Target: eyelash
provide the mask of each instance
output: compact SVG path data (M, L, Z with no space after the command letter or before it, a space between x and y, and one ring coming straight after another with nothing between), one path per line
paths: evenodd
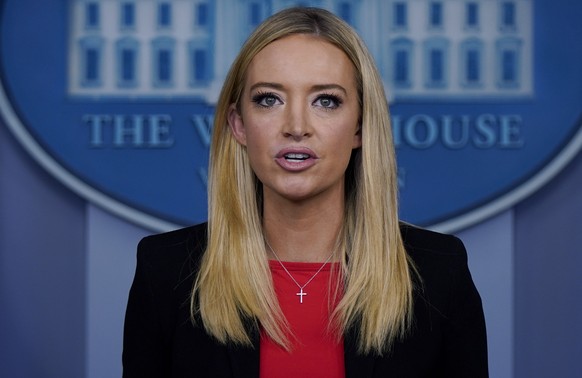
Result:
M264 108L269 108L272 106L261 103L267 98L273 98L277 101L281 101L279 96L272 92L258 92L252 96L251 101L259 107ZM324 93L317 96L314 103L319 102L323 99L331 100L335 104L329 107L321 106L320 107L325 110L334 110L340 107L343 103L342 99L338 96L334 94L330 93Z
M262 101L267 98L273 98L277 101L281 101L279 97L275 94L271 92L257 92L256 94L252 96L251 101L257 105L258 106L264 108L268 108L271 106L261 104Z
M334 104L333 106L329 107L324 107L322 106L323 109L328 110L333 110L339 108L342 104L342 99L338 96L334 94L328 93L325 93L318 95L315 101L315 102L320 101L323 99L327 99L331 100Z

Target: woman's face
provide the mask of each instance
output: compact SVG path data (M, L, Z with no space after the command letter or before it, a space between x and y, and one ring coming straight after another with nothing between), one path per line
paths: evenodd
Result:
M246 147L252 168L263 185L264 199L275 198L300 201L326 195L344 196L344 176L353 149L361 146L361 136L358 122L360 113L354 66L342 50L315 36L299 34L286 37L269 44L254 57L248 69L243 93L240 100L240 114L233 103L230 109L229 123L237 141Z

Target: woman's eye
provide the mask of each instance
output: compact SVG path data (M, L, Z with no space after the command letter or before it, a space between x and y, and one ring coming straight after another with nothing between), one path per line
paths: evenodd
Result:
M338 108L341 103L341 101L337 96L329 95L325 95L317 98L315 102L316 107L317 106L321 106L323 108L330 109L334 109Z
M277 104L279 101L278 97L272 94L258 94L254 96L253 95L252 101L258 105L264 107L271 107Z

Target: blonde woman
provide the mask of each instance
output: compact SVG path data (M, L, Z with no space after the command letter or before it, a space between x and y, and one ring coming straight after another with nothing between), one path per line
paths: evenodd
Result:
M210 160L208 223L143 239L138 248L138 263L126 314L123 360L125 377L487 377L487 361L485 329L481 302L467 267L465 250L459 239L409 226L398 221L396 167L385 94L372 58L356 33L345 23L327 11L313 8L292 8L271 16L249 37L228 73L216 109Z

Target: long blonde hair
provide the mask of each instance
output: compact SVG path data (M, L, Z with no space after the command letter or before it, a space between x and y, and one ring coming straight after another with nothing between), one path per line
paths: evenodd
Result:
M266 334L283 347L288 348L286 322L275 295L265 252L261 218L261 185L251 168L245 148L236 142L226 122L230 104L238 104L243 91L247 68L255 55L271 42L293 34L306 34L318 36L344 51L355 67L361 110L362 147L354 151L346 173L346 202L341 244L344 251L341 258L344 279L343 295L329 322L335 322L340 335L353 328L358 335L358 350L362 353L382 353L389 350L394 341L404 336L410 327L412 310L412 266L407 257L400 234L398 217L396 163L387 104L382 82L370 53L352 28L330 12L314 8L290 8L273 15L261 24L247 40L231 67L223 86L217 105L210 153L208 243L192 293L191 314L193 319L199 314L207 332L223 343L251 344L250 327L261 327Z

